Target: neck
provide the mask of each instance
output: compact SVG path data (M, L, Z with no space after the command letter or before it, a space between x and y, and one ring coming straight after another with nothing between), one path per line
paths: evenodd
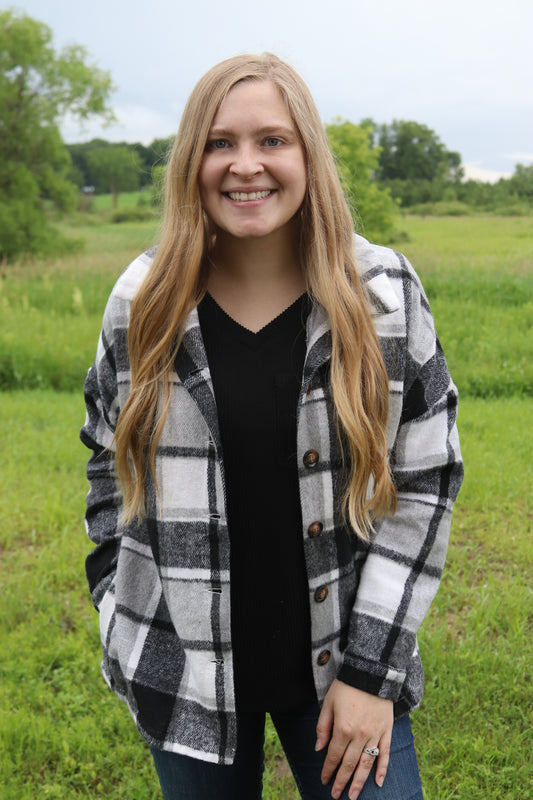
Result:
M291 230L284 230L271 236L239 239L227 235L223 232L218 232L214 249L211 255L212 271L223 273L226 280L240 284L243 289L250 288L255 285L263 290L271 284L293 282L296 276L301 275L300 260L294 234Z
M221 307L241 324L255 332L295 301L306 289L305 277L301 267L296 242L293 237L262 237L258 239L236 239L219 233L210 258L211 264L208 280L208 290Z

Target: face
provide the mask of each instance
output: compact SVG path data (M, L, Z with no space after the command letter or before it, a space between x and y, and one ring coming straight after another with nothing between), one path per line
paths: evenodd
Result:
M293 226L291 221L303 202L307 183L304 153L294 124L278 89L269 81L245 81L232 88L217 113L211 126L198 180L203 209L219 231L236 238L263 237L286 231Z

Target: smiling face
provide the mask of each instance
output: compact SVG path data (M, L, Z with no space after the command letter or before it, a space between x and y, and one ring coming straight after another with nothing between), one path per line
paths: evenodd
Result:
M198 183L203 209L218 231L236 238L263 237L287 232L292 226L292 221L304 199L307 183L305 157L296 129L281 94L275 85L268 81L249 80L238 84L232 88L221 105L212 123L198 178Z

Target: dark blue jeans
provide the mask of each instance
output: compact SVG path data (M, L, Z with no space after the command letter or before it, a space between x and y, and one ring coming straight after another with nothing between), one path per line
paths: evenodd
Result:
M222 766L181 755L151 749L165 800L199 800L204 797L213 800L261 800L264 763L264 731L265 715L261 713L243 713L238 715L238 743L235 761L231 766ZM322 786L320 776L326 751L315 752L316 726L320 709L317 703L308 709L295 713L272 713L271 716L303 800L331 800L331 785ZM409 717L405 715L394 723L389 766L383 787L379 788L375 782L375 766L371 772L357 800L423 800L412 732ZM350 781L340 799L347 800Z

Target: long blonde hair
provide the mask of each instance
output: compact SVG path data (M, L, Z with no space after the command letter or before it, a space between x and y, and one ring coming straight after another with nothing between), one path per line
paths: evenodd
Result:
M231 58L213 67L196 85L187 102L166 171L165 207L159 248L147 276L132 303L129 331L129 349L131 369L131 390L116 427L116 462L124 499L124 517L127 522L144 514L145 480L150 472L155 482L155 455L171 399L171 374L187 317L206 291L206 257L212 245L212 232L201 205L197 180L211 124L223 100L234 85L245 80L269 80L280 90L299 134L307 163L307 191L300 212L300 253L310 296L325 308L331 325L332 347L330 381L347 474L343 510L356 534L367 540L374 520L394 511L396 499L388 464L385 434L388 411L388 379L367 303L356 269L353 248L353 225L320 117L306 84L291 67L272 54L257 56L244 55Z

